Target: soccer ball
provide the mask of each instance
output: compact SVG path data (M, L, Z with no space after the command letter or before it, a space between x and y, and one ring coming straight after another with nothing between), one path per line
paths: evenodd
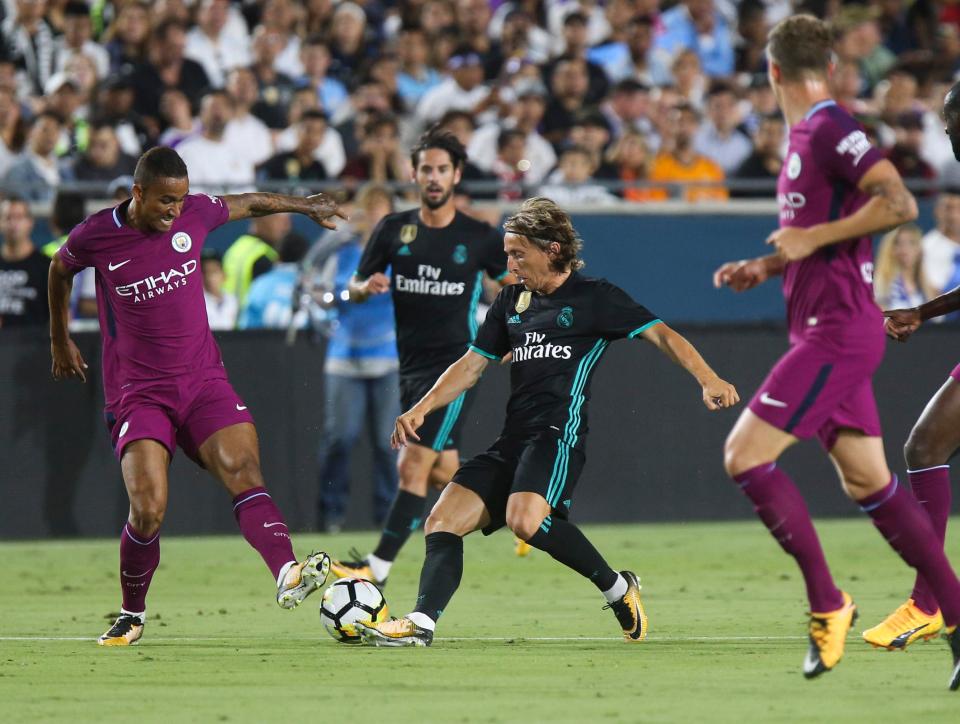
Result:
M338 580L328 587L323 594L320 609L321 622L329 634L340 643L356 644L361 642L361 637L353 625L358 621L378 623L387 619L388 615L387 603L378 587L369 581L357 578L347 578Z

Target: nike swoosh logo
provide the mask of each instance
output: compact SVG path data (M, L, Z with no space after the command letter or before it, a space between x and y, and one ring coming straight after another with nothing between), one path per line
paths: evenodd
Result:
M279 525L283 525L286 527L285 523L281 522L273 522L271 523L263 523L263 528L268 528Z
M123 576L130 578L140 578L144 577L150 573L151 573L153 569L151 569L146 572L141 574L136 575L127 573L126 571L122 571Z
M108 263L108 271L114 271L127 264L132 260L129 259L122 262L116 264Z
M242 406L238 404L236 406L236 410L238 411L242 411L247 409L247 406Z
M806 657L803 664L803 668L804 672L809 674L814 672L819 666L821 662L819 656L811 645L811 647L807 653Z
M779 408L787 408L787 403L780 401L770 397L768 393L765 392L761 394L759 401L763 404Z
M914 634L929 626L929 624L922 624L922 625L907 631L899 635L891 641L891 646L899 648L906 646L908 639Z

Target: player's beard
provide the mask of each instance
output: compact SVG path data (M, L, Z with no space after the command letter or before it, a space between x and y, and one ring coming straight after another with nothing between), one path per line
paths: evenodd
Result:
M427 207L432 210L438 209L445 205L453 194L453 188L451 187L436 200L431 199L428 195L427 191L425 190L421 192L421 202Z

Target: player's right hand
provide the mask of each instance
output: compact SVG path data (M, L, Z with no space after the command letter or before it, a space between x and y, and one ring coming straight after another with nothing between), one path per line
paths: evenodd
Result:
M395 428L391 436L391 447L396 450L407 445L411 441L420 442L420 437L415 433L418 428L422 426L425 416L414 407L409 411L403 414L396 419Z
M724 263L714 272L713 282L716 289L728 285L734 292L742 292L753 288L765 281L768 277L766 266L762 259L752 259Z
M913 308L907 309L888 310L883 312L885 318L885 331L888 337L900 342L906 342L911 335L921 326L922 321L919 309Z
M64 342L51 342L52 366L52 374L55 380L67 379L73 377L79 377L82 382L86 382L85 371L88 367L74 342L69 338Z
M372 275L364 281L361 287L368 295L375 295L384 293L390 290L390 280L388 276L379 272Z

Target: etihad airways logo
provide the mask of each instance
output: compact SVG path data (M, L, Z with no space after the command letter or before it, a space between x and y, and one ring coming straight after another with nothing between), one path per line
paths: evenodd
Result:
M528 332L524 336L523 346L512 348L512 362L516 363L533 359L558 359L569 360L572 356L572 347L568 345L557 345L549 342L545 343L546 333Z
M186 285L188 276L197 270L197 260L189 260L180 266L133 283L116 287L115 290L120 297L132 298L134 303L156 298Z
M417 267L418 278L406 277L400 274L395 274L395 285L396 291L409 293L439 296L458 296L464 294L465 286L464 282L449 282L440 280L441 268L422 264Z

